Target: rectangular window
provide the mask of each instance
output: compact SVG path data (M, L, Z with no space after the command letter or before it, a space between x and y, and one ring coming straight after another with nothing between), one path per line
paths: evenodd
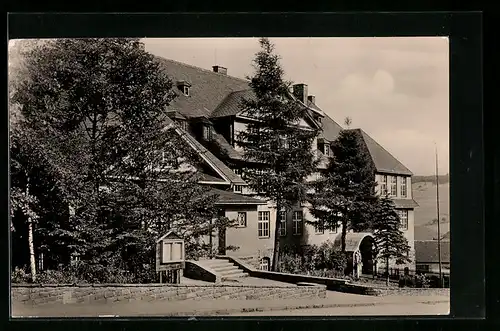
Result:
M261 238L269 238L270 236L270 212L268 211L262 211L258 212L258 237Z
M247 213L245 212L238 212L237 217L237 221L238 227L246 227L247 225Z
M293 224L293 235L300 235L302 234L303 222L303 212L301 211L294 211L293 214L292 222Z
M407 178L405 177L401 177L401 185L400 189L401 193L401 197L407 198Z
M324 234L324 227L323 223L319 222L318 221L315 225L315 233L318 234Z
M269 271L270 261L270 259L266 257L265 257L260 260L260 270L265 271Z
M234 192L242 192L242 190L243 186L241 185L235 185L234 188Z
M326 156L330 156L330 148L329 144L324 144L324 153Z
M381 178L379 183L380 187L380 195L382 196L386 196L387 194L387 177L386 175L382 175L380 176Z
M206 141L210 141L212 138L212 132L210 127L211 126L205 125L203 127L203 139Z
M233 171L235 174L240 176L241 177L242 172L240 168L234 168Z
M282 236L286 236L287 225L286 222L286 211L281 211L279 215L279 235Z
M399 218L400 218L401 228L403 230L408 230L408 210L398 210Z
M397 196L397 177L395 176L391 176L391 186L390 195L393 196Z

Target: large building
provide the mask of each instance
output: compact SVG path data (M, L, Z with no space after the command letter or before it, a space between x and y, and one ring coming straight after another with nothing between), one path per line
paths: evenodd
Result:
M222 195L226 217L238 220L238 227L230 228L213 242L219 247L220 254L225 254L225 247L230 246L240 247L236 251L229 253L237 256L254 257L262 262L260 264L263 269L267 268L273 249L276 211L271 202L260 199L249 189L242 173L245 163L242 149L237 145L235 137L252 119L243 115L240 108L241 99L254 97L248 81L228 75L228 70L220 66L214 66L211 71L171 60L158 58L164 69L172 80L178 96L169 107L168 114L170 118L178 127L192 147L201 155L205 162L201 184L213 186ZM360 129L354 129L364 143L375 167L379 193L391 195L401 218L403 229L412 249L412 257L414 250L414 209L417 205L412 197L412 173L402 164L366 133ZM343 128L317 105L315 97L309 94L307 84L295 84L290 97L297 99L307 110L306 115L299 124L305 129L320 129L320 134L311 147L323 161L319 167L318 172L325 168L331 154L330 143L335 140ZM280 212L280 243L306 244L318 244L327 240L339 243L341 228L330 230L316 229L303 221L311 217L306 206L298 206L288 212ZM349 232L347 240L349 249L356 250L369 235ZM365 260L371 259L366 255Z

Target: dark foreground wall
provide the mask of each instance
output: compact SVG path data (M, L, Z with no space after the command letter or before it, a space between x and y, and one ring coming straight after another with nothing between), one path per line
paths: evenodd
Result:
M201 285L163 284L112 284L78 285L27 285L13 284L11 291L12 303L20 303L33 306L52 304L105 303L140 301L166 301L223 299L246 300L300 299L315 298L326 298L326 286L269 286L247 285L221 285L217 284Z

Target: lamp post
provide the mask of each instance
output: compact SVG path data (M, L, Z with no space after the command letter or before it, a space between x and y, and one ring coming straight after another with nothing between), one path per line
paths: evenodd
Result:
M438 159L437 146L435 142L434 141L435 146L435 150L436 170L436 187L437 219L437 232L438 252L439 274L439 287L443 287L442 269L441 254L441 242L440 221L440 214L439 193L439 187L438 166Z

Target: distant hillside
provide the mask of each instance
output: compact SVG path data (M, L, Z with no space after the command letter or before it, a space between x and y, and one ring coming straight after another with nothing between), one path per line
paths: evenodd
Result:
M425 182L436 183L436 176L434 175L431 175L427 176L413 176L412 178L412 182L415 183L420 183ZM449 174L445 174L447 175L442 175L438 176L439 182L441 184L449 183Z
M437 221L436 198L436 185L432 182L421 182L413 184L413 199L420 205L415 210L415 240L431 240L435 237L437 237ZM449 183L439 185L440 201L440 216L441 220L440 225L441 234L443 235L450 230L449 207Z

